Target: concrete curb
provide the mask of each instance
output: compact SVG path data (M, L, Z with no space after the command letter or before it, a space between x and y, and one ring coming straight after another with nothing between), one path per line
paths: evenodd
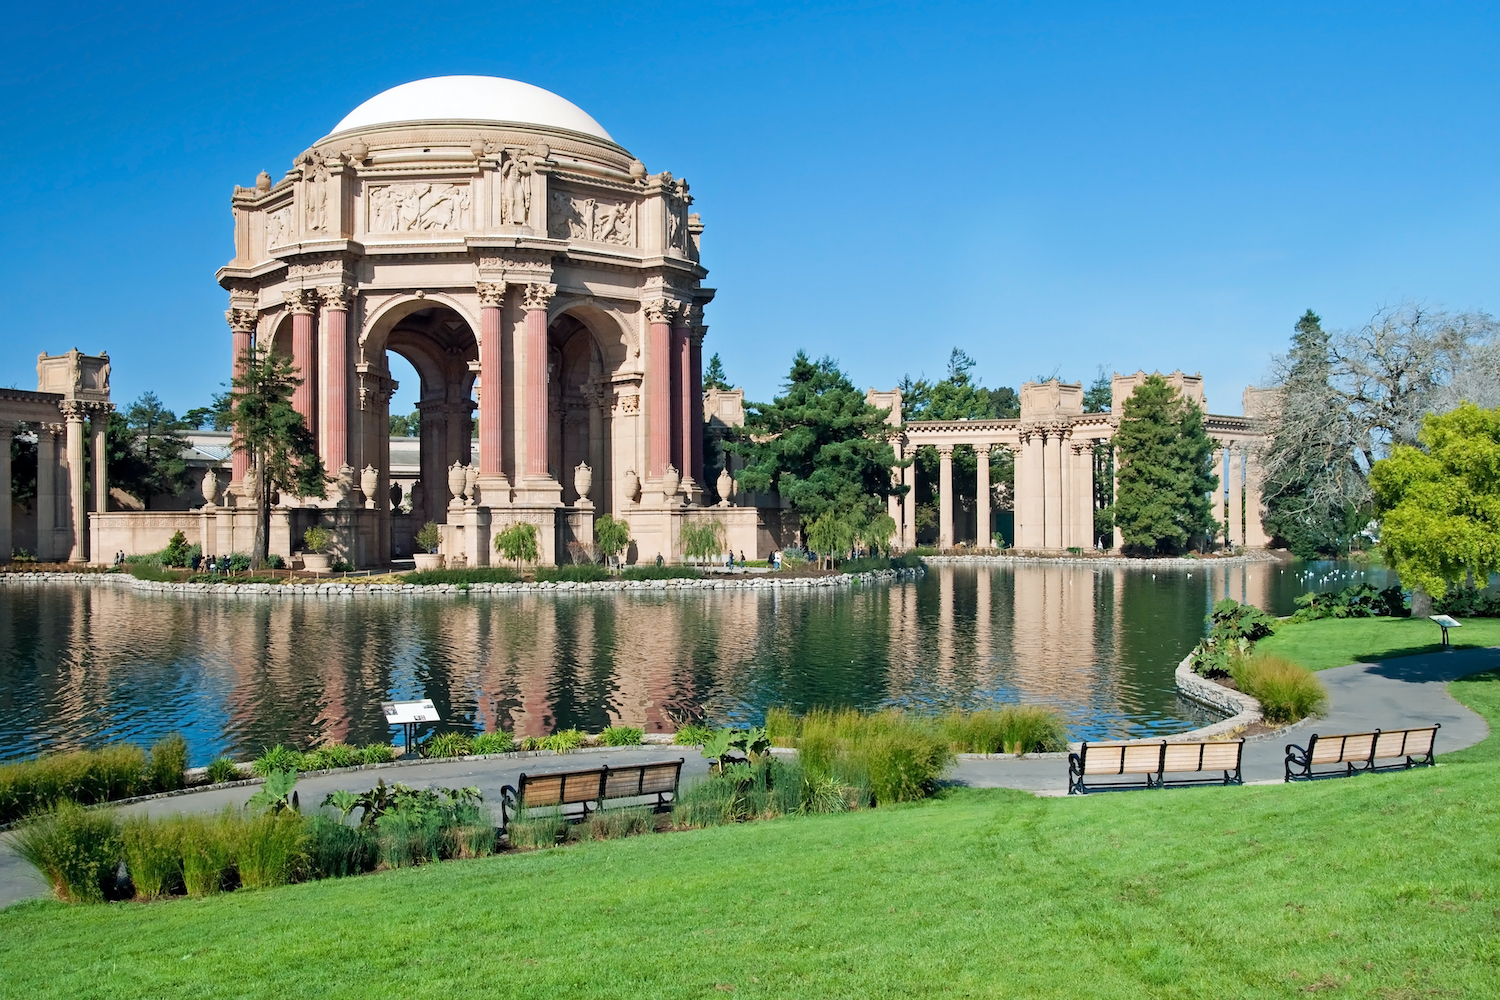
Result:
M604 592L649 593L690 590L805 590L856 586L921 578L926 568L917 567L818 577L781 578L758 575L744 577L637 581L612 580L587 583L442 584L421 586L410 584L355 584L340 582L299 583L295 584L171 583L141 580L124 573L0 572L0 586L60 584L124 587L145 593L172 593L186 596L219 595L324 598L354 596L435 596L489 594L571 594Z

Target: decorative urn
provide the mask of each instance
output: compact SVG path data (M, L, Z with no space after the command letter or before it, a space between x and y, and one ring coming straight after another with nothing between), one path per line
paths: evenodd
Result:
M669 463L663 473L662 482L663 499L669 504L674 502L678 492L681 480L678 470Z
M360 486L365 499L365 508L370 509L376 508L376 491L378 487L379 473L372 465L367 464L361 473Z
M591 466L581 461L574 471L573 484L580 500L587 500L592 486L593 476Z
M474 503L477 497L476 487L479 473L476 464L471 462L464 470L464 495L469 503Z
M248 500L256 500L259 495L259 474L255 468L251 466L246 472L243 478L241 490L243 496Z
M456 461L448 470L447 481L449 491L455 500L461 500L465 487L466 473L463 465Z
M218 489L218 478L215 469L210 466L205 472L202 482L202 493L207 507L214 507Z
M641 486L639 477L633 469L627 469L624 475L624 481L625 495L632 503L639 499Z
M721 506L730 506L734 490L734 480L725 467L719 473L716 484Z

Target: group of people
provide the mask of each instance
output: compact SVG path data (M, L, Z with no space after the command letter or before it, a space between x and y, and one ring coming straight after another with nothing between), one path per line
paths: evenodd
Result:
M212 555L206 556L194 555L190 566L195 573L201 571L213 574L229 573L229 557Z

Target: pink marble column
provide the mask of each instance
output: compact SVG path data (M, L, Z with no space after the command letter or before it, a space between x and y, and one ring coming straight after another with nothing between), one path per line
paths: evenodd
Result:
M226 311L226 319L232 331L232 371L234 379L241 377L244 371L246 357L253 345L253 336L256 320L256 310L245 308L232 308ZM250 466L250 455L236 439L232 454L232 482L241 484Z
M688 397L684 410L684 418L688 422L689 468L693 481L701 488L707 488L704 477L703 430L702 339L707 328L700 324L691 331L689 338L689 369L690 375Z
M348 462L349 359L347 321L351 292L348 287L339 285L320 289L323 303L323 356L326 373L326 440L319 443L326 471L335 476Z
M686 310L680 310L672 327L671 357L672 461L681 474L684 484L691 480L691 447L688 437L691 424L690 406L691 362L690 338L685 316Z
M292 358L302 382L294 391L292 398L293 408L302 415L308 427L317 433L316 388L317 377L316 348L314 336L314 312L317 307L317 297L311 289L295 289L285 293L285 300L292 314Z
M648 366L646 391L648 404L649 435L648 478L660 479L671 462L673 453L671 390L671 322L674 304L661 301L646 304L646 313L650 325L647 362Z
M547 308L557 288L552 284L528 284L525 290L525 319L526 453L525 474L529 477L548 477L548 369Z
M480 462L480 475L502 476L503 447L502 442L502 313L506 284L500 283L479 283L478 288L481 306L479 432Z

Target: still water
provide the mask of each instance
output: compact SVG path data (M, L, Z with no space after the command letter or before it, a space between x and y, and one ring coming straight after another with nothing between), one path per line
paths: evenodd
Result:
M1174 667L1201 634L1212 602L1228 595L1286 615L1298 593L1366 580L1385 587L1388 573L1335 563L1259 564L1167 571L1059 566L936 566L919 582L812 592L713 591L319 599L160 596L107 587L28 586L0 588L0 760L121 740L146 743L173 730L187 735L196 765L223 753L250 757L272 743L369 742L392 738L378 705L382 700L430 697L454 727L541 734L572 725L592 731L614 722L661 730L698 715L720 723L760 721L769 706L901 706L924 712L1019 702L1048 704L1064 714L1073 738L1136 737L1183 729L1206 718L1174 693Z

